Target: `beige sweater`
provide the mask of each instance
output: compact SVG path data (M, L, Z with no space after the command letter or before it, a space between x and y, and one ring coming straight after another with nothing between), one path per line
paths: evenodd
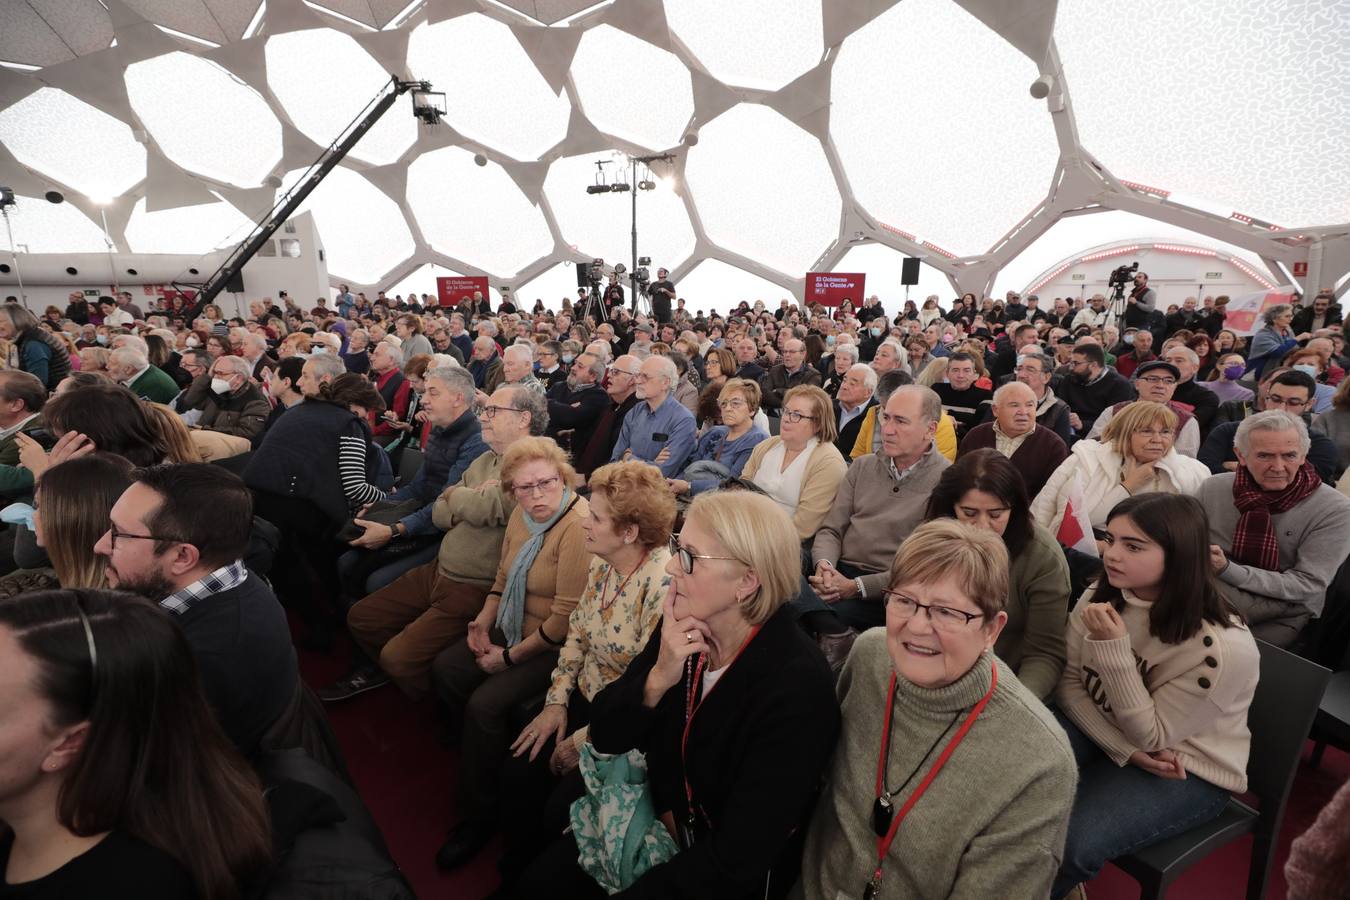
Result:
M1179 644L1167 644L1150 634L1148 618L1151 605L1126 592L1123 615L1127 636L1107 642L1090 639L1081 615L1094 594L1091 587L1080 599L1070 617L1067 639L1067 663L1056 694L1060 709L1118 765L1126 765L1132 752L1171 749L1181 757L1187 772L1238 794L1246 790L1246 769L1250 740L1246 717L1259 675L1259 655L1254 639L1244 624L1222 628L1206 621L1193 637Z
M800 540L806 541L812 538L830 510L841 482L847 473L848 465L833 443L821 441L816 446L806 465L797 507L792 519ZM756 445L740 476L752 482L767 452L782 443L781 437L773 436Z
M1078 774L1065 733L1045 706L1020 683L1010 668L991 654L982 654L971 670L946 688L926 689L898 680L890 752L889 779L896 785L918 767L912 783L895 797L898 811L941 753L940 745L924 763L923 756L959 713L963 716L988 690L993 665L998 665L998 683L989 704L898 830L884 863L879 898L1030 898L1047 896L1060 863ZM883 628L873 628L858 637L837 685L844 720L827 785L813 815L803 858L801 879L790 897L817 900L860 897L876 863L877 840L870 821L889 679L893 670Z

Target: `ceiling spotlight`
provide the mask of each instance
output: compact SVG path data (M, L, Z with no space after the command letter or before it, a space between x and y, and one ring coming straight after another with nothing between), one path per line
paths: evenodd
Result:
M645 179L638 182L638 187L640 190L649 191L655 190L656 186L655 181Z
M486 155L479 153L474 155L473 161L477 167L485 167L488 161Z
M587 194L599 194L611 192L611 186L607 184L593 184L586 187Z
M50 190L44 193L45 198L49 203L58 204L64 202L65 198L63 193L57 190Z
M15 195L12 189L7 187L0 187L0 208L15 204Z
M626 192L631 190L631 185L623 182L616 182L610 186L610 189L615 192Z
M691 147L696 146L699 140L698 135L694 132L689 132L682 137L681 142L685 147Z
M1035 99L1044 99L1049 95L1054 83L1054 79L1048 75L1042 75L1032 82L1029 89L1031 96Z
M614 273L617 275L623 275L627 270L626 265L622 262L617 262L614 267Z

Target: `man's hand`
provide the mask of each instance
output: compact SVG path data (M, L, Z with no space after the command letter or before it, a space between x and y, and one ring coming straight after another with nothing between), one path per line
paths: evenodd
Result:
M1216 575L1222 572L1228 565L1228 559L1223 549L1218 544L1210 544L1210 560L1212 569Z
M832 603L855 596L858 592L856 581L839 573L829 561L822 559L817 562L815 575L808 577L808 582L825 603Z
M1069 417L1069 423L1075 431L1083 431L1083 424L1081 419L1076 412L1070 412Z
M369 550L377 550L389 543L396 535L394 526L382 524L358 518L353 521L364 529L363 535L349 542L352 547Z
M681 479L667 478L667 484L674 494L681 495L690 492L690 482Z

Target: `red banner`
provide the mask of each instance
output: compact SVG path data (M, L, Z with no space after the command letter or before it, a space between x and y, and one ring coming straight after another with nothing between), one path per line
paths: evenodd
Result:
M437 277L436 281L440 306L452 306L458 304L461 300L466 298L472 301L474 292L480 292L485 297L489 296L488 278L484 276L455 276L451 277Z
M861 273L806 273L804 302L808 305L816 303L832 307L840 306L844 299L849 299L856 310L864 301L865 274Z

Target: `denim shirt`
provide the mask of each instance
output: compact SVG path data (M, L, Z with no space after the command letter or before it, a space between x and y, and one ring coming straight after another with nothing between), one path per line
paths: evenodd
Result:
M625 452L631 450L633 458L655 464L656 457L663 448L669 448L669 458L659 466L664 476L673 478L682 470L695 444L696 436L696 425L694 416L687 408L677 401L672 392L654 412L645 400L638 402L626 415L610 461L621 461ZM657 433L666 435L666 440L658 441L654 437Z

